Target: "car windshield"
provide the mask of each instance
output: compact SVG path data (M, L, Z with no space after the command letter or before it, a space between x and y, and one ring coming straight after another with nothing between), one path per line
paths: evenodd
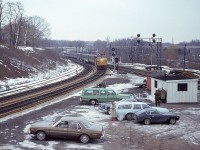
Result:
M92 126L93 125L89 122L85 120L83 121L81 121L85 128L91 128Z

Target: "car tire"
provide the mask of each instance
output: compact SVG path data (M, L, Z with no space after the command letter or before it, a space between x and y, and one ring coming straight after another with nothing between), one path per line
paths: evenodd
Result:
M89 142L90 141L90 137L88 135L84 134L82 134L79 139L81 143L85 143L84 144Z
M46 139L46 133L42 131L38 131L36 134L37 139L41 141L45 139Z
M126 120L130 121L133 120L133 114L130 113L126 115Z
M144 118L144 123L145 125L149 125L151 122L152 121L148 118L146 118L145 120Z
M96 103L96 100L90 100L90 104L93 105L97 104Z
M170 124L176 124L176 119L172 118L169 120Z
M142 88L145 88L147 86L143 85L142 84Z

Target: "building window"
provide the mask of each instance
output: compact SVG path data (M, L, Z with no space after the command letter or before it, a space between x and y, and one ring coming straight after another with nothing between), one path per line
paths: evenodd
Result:
M188 88L187 83L179 83L177 87L178 89L176 90L181 91L187 91L187 86Z
M154 86L156 89L157 87L157 81L155 79Z

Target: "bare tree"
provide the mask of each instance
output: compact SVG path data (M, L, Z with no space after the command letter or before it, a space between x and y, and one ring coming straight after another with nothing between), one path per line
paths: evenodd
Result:
M5 3L1 0L0 1L0 42L2 42L2 32L3 24L5 20L6 17L5 12Z
M22 22L24 10L23 5L19 2L17 2L16 5L16 18L14 24L15 24L15 28L14 33L15 31L14 37L15 42L14 40L14 46L16 49L18 45L18 41L22 25Z
M26 21L25 34L24 40L26 40L23 42L27 44L25 45L29 45L33 46L38 43L41 39L47 38L50 34L50 30L49 25L44 19L38 16L34 16L32 17L28 17Z
M18 45L25 45L34 46L39 43L40 40L47 38L50 34L49 24L42 18L38 16L29 17L25 17L23 5L19 2L6 2L5 4L0 0L0 42L2 38L3 37L6 43L13 47L17 48ZM2 25L3 19L5 24L4 26ZM4 11L5 9L5 13L3 13ZM4 20L5 15L6 17Z
M14 8L15 4L16 3L11 2L7 2L7 17L9 24L9 42L10 46L13 46L13 21L15 17L14 16L15 9L14 11L15 7Z

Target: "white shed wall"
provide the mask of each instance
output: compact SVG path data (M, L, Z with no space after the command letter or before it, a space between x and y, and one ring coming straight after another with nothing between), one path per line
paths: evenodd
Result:
M178 80L171 80L166 81L160 80L153 78L151 78L151 94L154 98L154 94L157 89L161 89L162 88L167 91L167 103L194 103L198 102L198 96L197 98L198 90L198 80L196 79ZM188 88L187 91L178 91L177 89L178 83L187 83ZM157 88L154 87L155 79L157 82Z

